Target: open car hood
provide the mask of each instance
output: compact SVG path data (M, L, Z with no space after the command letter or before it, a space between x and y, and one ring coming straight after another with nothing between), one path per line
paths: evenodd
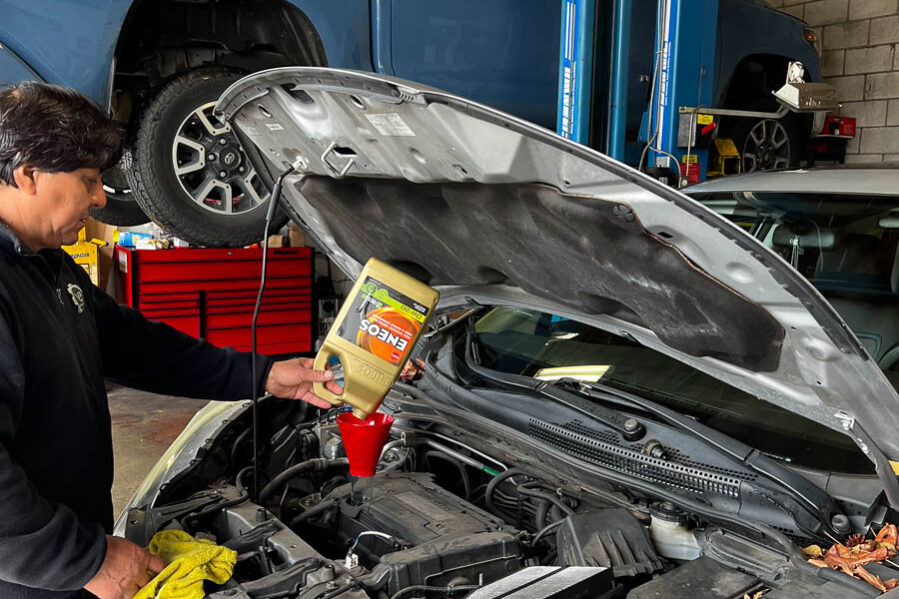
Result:
M392 78L336 69L289 67L253 74L231 86L216 106L242 138L257 167L275 177L292 167L284 179L282 205L348 275L355 276L373 255L438 288L445 306L472 302L510 304L557 313L632 338L770 402L849 434L866 452L873 441L890 458L899 460L899 396L844 323L813 287L786 262L731 223L686 196L606 156L510 115L431 88Z

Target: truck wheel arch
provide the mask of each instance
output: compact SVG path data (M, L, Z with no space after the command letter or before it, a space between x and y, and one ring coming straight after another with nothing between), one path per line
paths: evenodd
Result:
M787 69L790 59L785 56L769 54L752 54L743 56L723 82L718 94L717 106L732 109L744 109L751 104L771 97L771 92L780 87L785 79Z
M139 131L143 131L148 108L165 89L171 96L170 83L194 81L203 86L202 77L184 79L189 73L232 73L237 75L285 65L327 66L327 60L320 36L310 20L301 9L283 0L227 0L184 3L173 0L136 0L123 21L116 48L116 68L112 108L117 119L126 125L126 157L133 157L132 149L139 143ZM95 216L110 224L131 225L146 221L141 212L157 221L170 212L159 204L171 201L173 211L178 198L149 197L158 191L147 185L135 188L132 184L127 190L106 189L110 202ZM193 223L181 217L172 220L171 231L194 243L208 244L214 241L227 245L252 243L254 233L235 234L232 240L195 233L203 230L202 221L193 216ZM246 229L233 222L233 232ZM129 183L137 175L128 172ZM128 163L129 171L136 164ZM191 91L181 84L187 94Z
M210 66L232 67L248 72L288 65L327 66L327 60L319 33L311 21L301 9L283 0L241 0L205 1L185 3L172 0L137 0L132 5L123 23L115 53L117 63L114 87L118 93L129 93L136 100L173 77L194 69Z

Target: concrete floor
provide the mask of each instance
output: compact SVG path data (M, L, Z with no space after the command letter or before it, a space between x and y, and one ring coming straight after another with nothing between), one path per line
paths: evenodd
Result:
M154 394L108 383L109 406L112 420L112 431L115 459L115 478L112 491L115 515L118 516L150 469L193 416L195 412L205 405L206 401Z

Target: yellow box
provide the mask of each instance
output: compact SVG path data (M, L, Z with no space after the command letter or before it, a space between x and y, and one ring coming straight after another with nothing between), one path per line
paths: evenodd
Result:
M99 268L98 264L99 256L99 248L107 245L107 242L100 239L93 239L87 242L85 229L83 228L79 231L78 240L75 244L62 246L62 249L68 253L78 265L80 265L88 274L94 285L99 285Z

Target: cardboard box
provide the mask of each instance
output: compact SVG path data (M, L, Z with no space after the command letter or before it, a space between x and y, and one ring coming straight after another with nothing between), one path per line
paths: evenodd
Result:
M112 269L115 239L118 227L106 224L92 218L89 218L85 228L85 236L87 240L98 239L106 242L105 246L98 248L98 286L102 289L106 290L108 285Z
M306 245L305 235L302 229L295 223L291 221L288 226L288 235L290 242L290 247L302 247Z
M268 247L272 248L289 247L303 247L306 245L304 232L295 223L291 222L287 226L283 227L276 234L269 236Z

